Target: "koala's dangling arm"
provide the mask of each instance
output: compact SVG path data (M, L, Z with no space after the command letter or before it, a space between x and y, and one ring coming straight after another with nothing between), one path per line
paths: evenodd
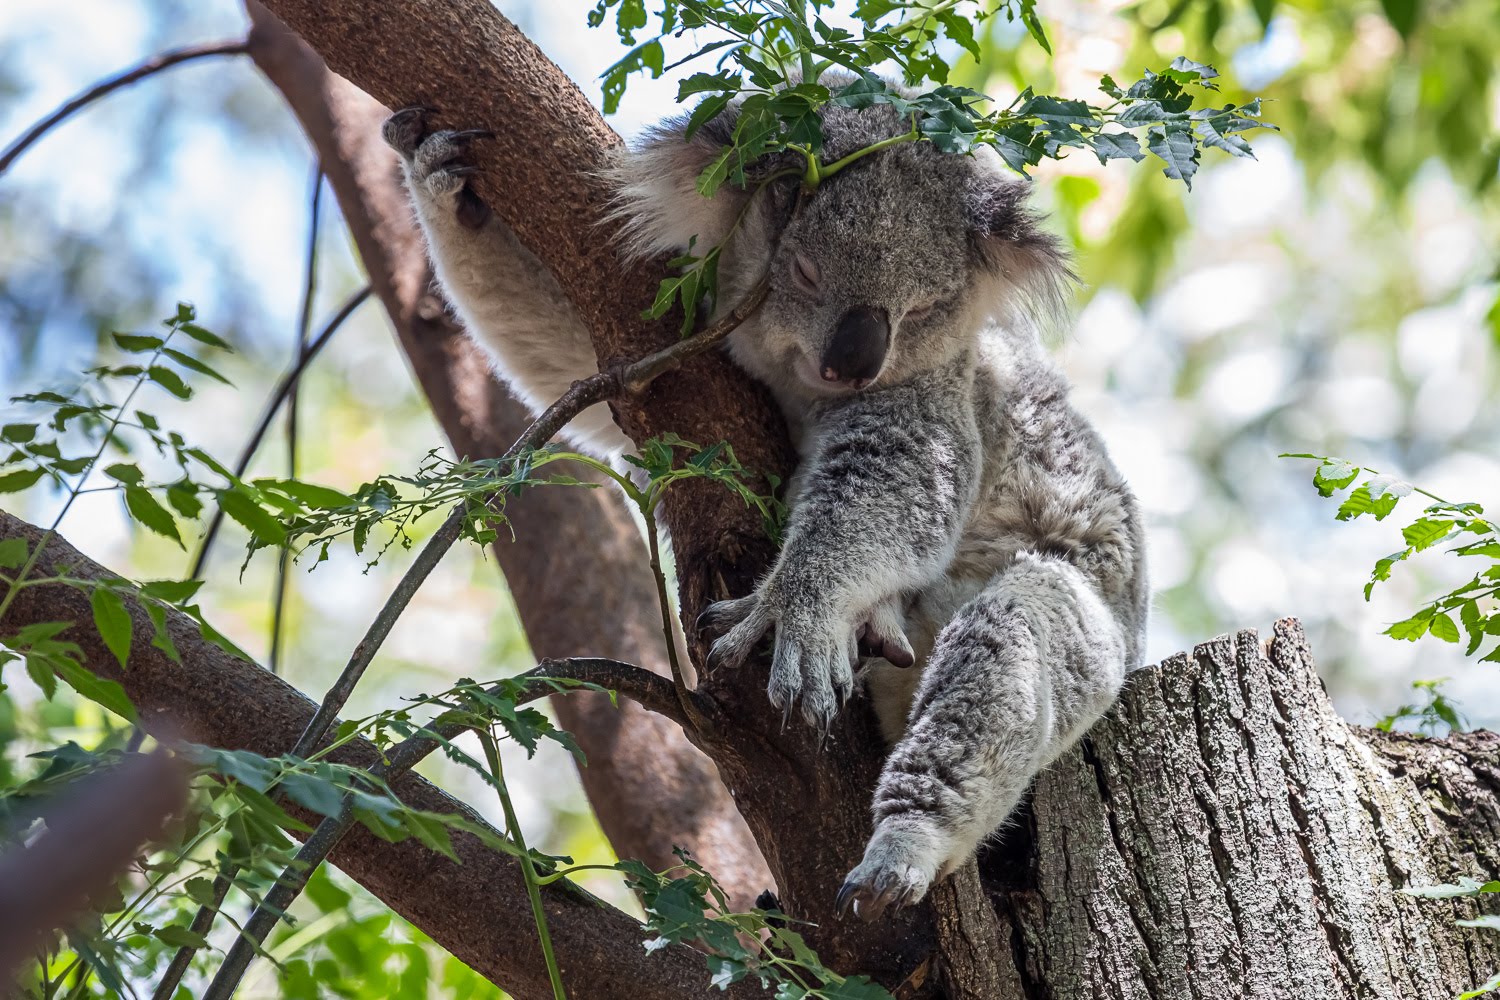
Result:
M925 374L907 384L853 397L820 413L815 432L816 442L799 473L800 484L779 559L753 595L711 607L703 624L728 631L715 645L709 665L741 663L769 628L775 627L775 646L769 692L772 702L787 712L798 699L806 720L826 728L852 690L858 628L877 604L939 578L950 562L976 493L979 470L979 441L961 366Z
M474 171L465 158L475 134L449 131L426 132L422 109L410 109L393 114L382 129L385 140L401 155L410 194L441 287L469 334L485 349L500 376L533 412L539 412L565 393L573 381L595 374L598 364L588 331L551 273L467 187L467 177ZM564 432L584 449L607 459L633 447L601 403L578 416Z

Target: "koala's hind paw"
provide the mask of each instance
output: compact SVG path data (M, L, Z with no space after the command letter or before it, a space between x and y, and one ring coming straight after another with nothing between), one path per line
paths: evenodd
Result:
M938 874L940 861L933 838L918 830L880 828L868 845L862 862L847 877L836 898L836 910L842 917L851 911L867 922L877 919L890 907L900 908L918 902L924 898Z

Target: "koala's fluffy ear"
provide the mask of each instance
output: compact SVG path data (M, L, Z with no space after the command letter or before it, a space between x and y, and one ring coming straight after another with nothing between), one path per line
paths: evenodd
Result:
M994 284L986 292L998 318L1009 324L1030 323L1039 332L1050 332L1068 312L1072 284L1076 279L1060 240L1042 227L1042 217L1027 204L1030 182L997 169L983 169L970 188L971 237L980 268Z
M684 251L694 236L699 252L715 245L728 234L746 194L726 183L709 199L696 190L697 179L730 142L734 123L733 111L726 111L700 128L690 140L686 138L687 116L673 118L653 127L633 150L622 154L610 173L617 193L608 218L622 224L623 254L631 260Z

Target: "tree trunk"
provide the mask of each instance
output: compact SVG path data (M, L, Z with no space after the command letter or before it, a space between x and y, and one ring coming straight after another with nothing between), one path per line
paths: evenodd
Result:
M1456 927L1454 918L1473 915L1474 903L1417 899L1396 890L1500 871L1500 736L1483 731L1436 740L1352 728L1338 718L1324 692L1299 623L1280 620L1264 646L1252 630L1224 636L1134 675L1118 705L1084 742L1038 778L1028 822L982 860L1009 945L1011 996L1028 1000L1087 998L1434 998L1451 996L1486 979L1500 966L1500 934Z
M942 996L980 1000L1082 1000L1095 997L1409 997L1445 995L1483 980L1500 962L1500 942L1452 924L1474 904L1410 899L1401 886L1493 873L1500 862L1500 741L1488 733L1427 741L1352 730L1336 717L1315 675L1300 627L1284 620L1266 652L1248 631L1137 673L1108 719L1039 777L1030 809L974 866L936 888L929 903L869 927L831 914L833 894L869 833L868 803L881 752L867 708L851 703L825 749L802 727L783 728L764 698L764 673L753 667L702 678L715 725L689 735L715 764L754 834L792 916L813 922L808 938L835 969L872 973L903 997ZM501 140L475 147L478 189L555 272L589 324L602 360L640 356L672 339L671 326L638 319L660 270L618 268L600 212L607 194L594 171L618 143L570 82L484 0L267 0L332 66L388 105L433 105L443 125L494 128ZM429 933L522 1000L547 997L510 860L466 853L464 869L436 868L418 845L383 846L364 837L341 847L339 864ZM305 710L276 678L249 678L200 645L180 641L196 691L148 648L126 676L111 663L76 594L35 587L17 599L6 627L71 616L92 669L123 681L142 705L173 708L181 725L205 740L275 752L293 739ZM719 358L704 358L616 406L617 419L636 441L670 430L704 442L729 440L750 466L783 476L790 462L784 431L763 394ZM554 885L548 895L566 980L584 997L697 995L682 948L649 957L628 941L633 930L620 915ZM700 484L669 497L667 509L687 622L709 599L745 593L771 550L751 515L718 489ZM439 793L410 778L401 789L431 801ZM0 515L0 538L28 531ZM642 811L674 806L643 800Z

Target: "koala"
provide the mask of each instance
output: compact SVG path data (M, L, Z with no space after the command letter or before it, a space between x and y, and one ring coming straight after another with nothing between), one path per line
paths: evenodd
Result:
M769 632L775 638L767 693L775 705L825 730L862 678L890 747L873 801L873 837L837 896L837 910L867 919L919 900L1006 822L1037 772L1080 738L1114 701L1128 672L1140 665L1148 608L1143 532L1137 502L1090 424L1068 402L1069 385L1044 352L1039 334L1062 310L1072 276L1065 255L1027 205L1028 182L1009 173L992 150L954 156L922 141L893 145L859 159L799 198L797 177L777 179L778 159L752 165L746 189L726 185L711 199L696 193L695 178L731 138L733 107L687 139L685 119L667 120L613 168L625 255L644 256L724 243L713 315L725 313L765 277L770 288L762 307L728 336L726 348L736 364L768 387L786 416L801 459L788 491L789 517L780 556L753 593L709 607L703 622L720 633L709 660L715 670L741 665ZM403 159L408 186L438 277L458 315L520 398L539 411L597 367L588 332L550 273L466 187L468 132L427 132L418 108L392 116L383 133ZM909 124L884 105L855 110L831 105L821 114L827 162L908 130ZM570 426L576 443L604 457L633 447L599 405Z

